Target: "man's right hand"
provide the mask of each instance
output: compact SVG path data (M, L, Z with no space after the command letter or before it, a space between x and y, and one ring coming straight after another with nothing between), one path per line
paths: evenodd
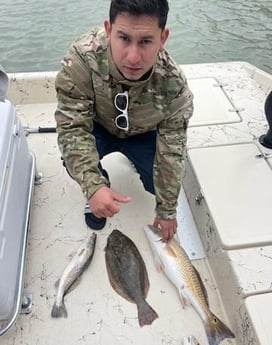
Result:
M131 201L131 197L125 196L117 193L111 189L107 187L102 187L96 191L88 201L91 212L97 217L103 218L111 217L116 214L120 211L120 203L127 203Z

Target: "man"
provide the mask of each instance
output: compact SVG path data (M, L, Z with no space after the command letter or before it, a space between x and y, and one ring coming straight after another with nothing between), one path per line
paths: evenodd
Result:
M57 74L56 85L58 105L55 116L57 122L58 142L65 165L69 173L80 185L88 202L85 217L87 224L94 229L100 229L104 227L107 217L111 217L120 211L120 203L130 202L130 197L122 195L111 189L107 173L100 164L102 157L114 151L122 152L134 165L147 191L155 195L156 203L156 216L153 225L161 227L165 241L171 238L177 230L176 207L182 180L182 167L186 146L186 129L193 110L192 95L183 74L165 50L164 46L170 31L165 27L168 13L168 0L111 0L109 20L104 21L104 29L94 29L77 40L70 49L63 62L63 69Z

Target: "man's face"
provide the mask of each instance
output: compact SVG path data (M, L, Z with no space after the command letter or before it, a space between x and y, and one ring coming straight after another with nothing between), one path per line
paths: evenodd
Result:
M139 79L152 68L156 60L157 55L160 50L162 50L169 33L168 29L161 30L158 25L158 17L142 16L133 16L127 13L122 13L117 16L115 22L111 25L109 21L105 21L104 24L108 39L111 49L113 60L119 70L126 79L135 81Z

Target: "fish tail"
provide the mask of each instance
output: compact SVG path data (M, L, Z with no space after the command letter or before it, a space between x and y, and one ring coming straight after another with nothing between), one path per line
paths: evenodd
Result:
M67 318L67 312L63 299L59 305L55 302L52 308L51 315L51 317L56 318L63 317Z
M228 338L233 338L235 337L231 330L217 317L212 313L211 314L205 324L205 329L207 336L209 345L218 345L223 339Z
M139 324L142 328L145 325L150 325L157 317L158 319L158 315L154 309L144 300L139 304L137 305L138 307L138 318Z

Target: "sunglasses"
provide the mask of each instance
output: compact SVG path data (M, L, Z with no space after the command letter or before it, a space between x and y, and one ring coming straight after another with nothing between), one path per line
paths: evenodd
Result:
M128 91L124 91L126 92L116 94L114 101L115 106L118 110L122 112L122 113L118 115L115 119L115 123L116 127L122 130L127 131L128 131L129 127L128 113L127 108L128 110Z

